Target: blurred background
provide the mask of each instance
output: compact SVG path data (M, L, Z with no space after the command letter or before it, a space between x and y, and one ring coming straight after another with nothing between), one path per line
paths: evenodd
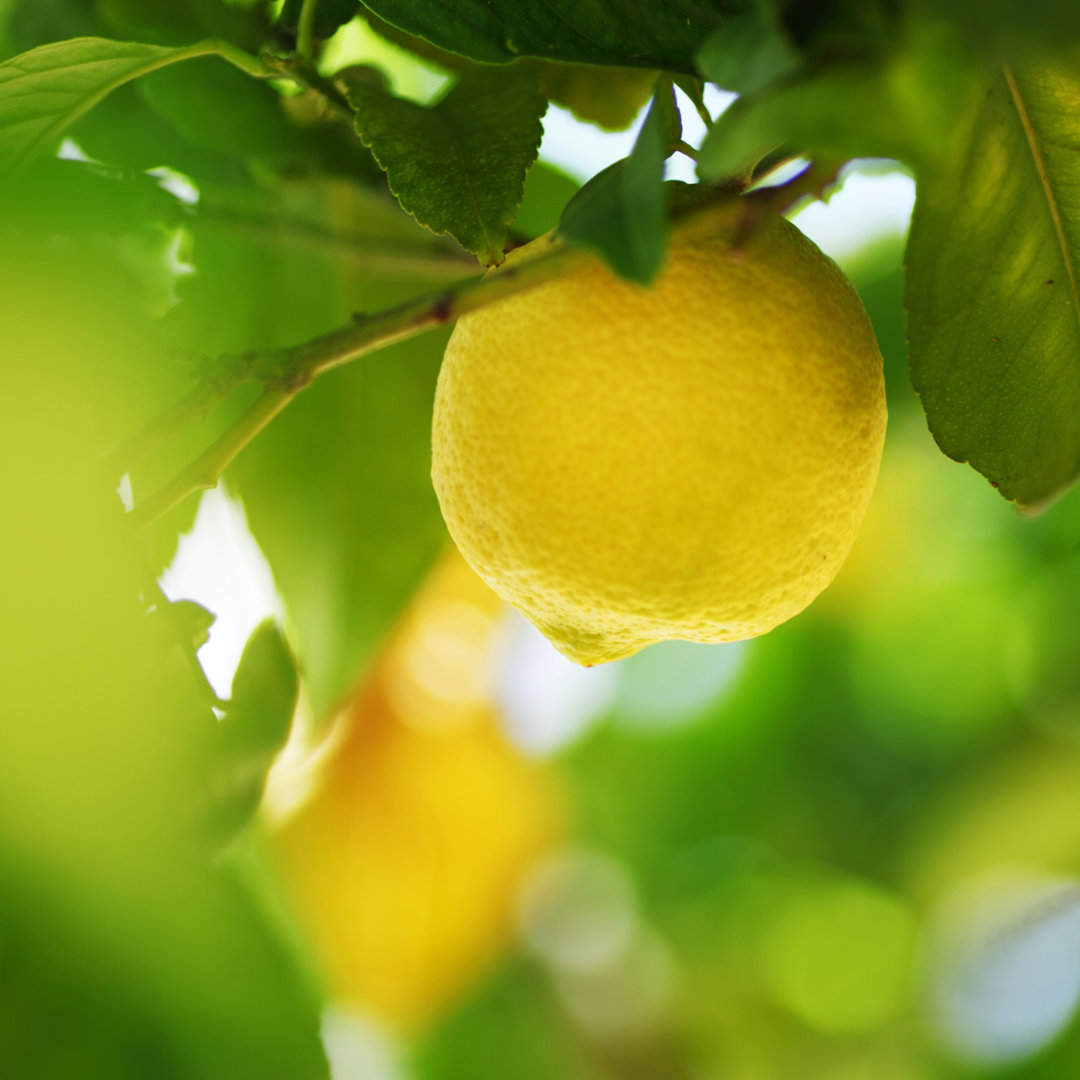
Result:
M885 360L890 422L880 481L857 546L834 584L807 612L761 639L732 645L659 644L627 660L588 671L571 665L472 575L428 517L416 526L410 501L425 477L430 384L415 389L399 371L412 358L433 376L441 344L367 360L324 393L321 380L201 502L175 552L165 543L154 570L168 599L198 601L217 617L198 658L219 697L227 697L245 641L267 614L282 621L307 664L293 736L271 771L256 830L232 854L321 1009L321 1033L336 1080L682 1080L934 1080L956 1077L1075 1078L1080 1067L1080 734L1080 494L1069 493L1038 517L1024 519L971 470L944 458L933 443L906 371L901 258L915 185L890 162L864 161L849 169L831 200L803 208L794 218L854 279L876 328ZM228 176L201 185L162 150L167 169L144 155L162 192L208 211L193 256L183 227L120 252L181 344L296 338L333 324L317 301L277 306L313 278L378 305L419 290L409 273L307 240L280 266L263 263L254 216L241 242L228 232ZM541 232L575 186L629 151L636 129L610 134L552 108L522 227ZM400 94L428 101L445 79L355 22L335 38L324 65L377 64ZM317 209L332 222L400 241L357 192L336 187ZM70 163L104 160L121 139L118 115L72 133L60 153ZM394 615L389 628L336 615L338 636L322 641L327 611L362 609L368 590ZM370 444L347 441L372 420L349 396L354 387L395 401ZM182 134L181 92L163 80L150 95ZM402 427L397 402L415 421L406 469L386 433ZM360 683L344 679L343 639L368 650ZM25 569L38 554L11 530L3 554ZM287 194L298 216L327 194L299 182ZM14 609L26 629L41 600L28 588ZM8 793L11 820L49 822ZM146 345L102 328L114 348L138 356ZM362 526L341 508L354 490L365 498ZM94 558L70 571L70 587L98 572ZM0 967L22 959L0 929ZM686 141L700 139L692 107L683 108ZM691 179L692 162L674 158L669 177ZM44 523L56 533L72 526L59 512ZM416 260L443 256L413 240ZM17 496L36 509L40 483ZM470 269L427 267L434 280ZM55 710L82 708L74 690ZM10 698L12 716L34 698ZM374 539L368 519L389 518Z

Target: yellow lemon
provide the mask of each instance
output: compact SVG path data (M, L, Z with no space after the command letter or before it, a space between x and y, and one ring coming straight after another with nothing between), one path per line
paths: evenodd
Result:
M309 934L330 994L338 1001L359 1006L397 1030L413 1031L435 1020L510 943L517 889L532 864L553 845L560 831L560 802L551 776L541 764L526 760L503 736L493 698L492 653L504 607L454 553L436 567L401 620L367 683L359 690L308 775L272 776L272 786L310 784L306 799L277 821L270 833L279 868L299 921Z
M465 559L496 592L519 609L566 655L584 665L618 659L658 640L731 641L760 635L803 610L834 578L854 541L877 476L887 419L881 358L868 318L853 287L837 266L794 226L779 217L736 251L730 227L713 219L677 233L657 281L648 289L619 279L598 261L462 317L449 342L438 382L433 425L433 480L446 523ZM548 237L513 251L497 274L550 246Z

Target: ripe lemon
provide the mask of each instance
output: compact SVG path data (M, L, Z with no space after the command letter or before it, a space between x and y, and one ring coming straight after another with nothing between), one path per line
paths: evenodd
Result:
M676 234L657 281L649 289L618 279L598 261L460 318L448 344L435 395L432 478L448 528L466 560L495 591L522 611L565 655L585 665L617 659L659 640L731 641L760 635L803 610L834 578L854 541L878 473L886 420L882 362L872 328L855 290L838 267L791 223L778 217L739 250L732 250L730 223L713 219ZM546 236L510 254L499 273L555 243Z
M343 1003L358 1006L399 1031L415 1031L434 1021L511 943L517 890L530 867L554 845L561 830L561 801L553 778L541 763L529 761L503 736L493 695L493 653L504 608L454 551L437 565L400 621L372 673L309 768L288 775L280 762L270 780L279 802L292 802L298 787L304 800L287 807L272 827L271 840L286 891L310 937L330 995Z

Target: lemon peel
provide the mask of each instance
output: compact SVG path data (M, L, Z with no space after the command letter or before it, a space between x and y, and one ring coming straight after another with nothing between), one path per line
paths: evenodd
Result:
M433 482L448 529L468 563L497 593L524 613L564 654L583 665L616 660L658 640L731 641L761 635L803 610L834 578L854 542L878 474L886 421L882 362L872 327L855 290L839 268L791 223L777 217L736 250L731 220L701 222L674 235L659 279L647 288L619 279L597 261L460 318L450 338L438 381L433 420ZM497 274L548 249L556 241L546 236L511 253Z

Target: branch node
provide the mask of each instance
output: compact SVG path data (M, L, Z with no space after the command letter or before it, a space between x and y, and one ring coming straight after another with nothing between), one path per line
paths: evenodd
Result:
M445 323L451 321L455 316L455 309L454 298L452 294L447 293L437 299L432 305L430 312L432 318L439 323Z

